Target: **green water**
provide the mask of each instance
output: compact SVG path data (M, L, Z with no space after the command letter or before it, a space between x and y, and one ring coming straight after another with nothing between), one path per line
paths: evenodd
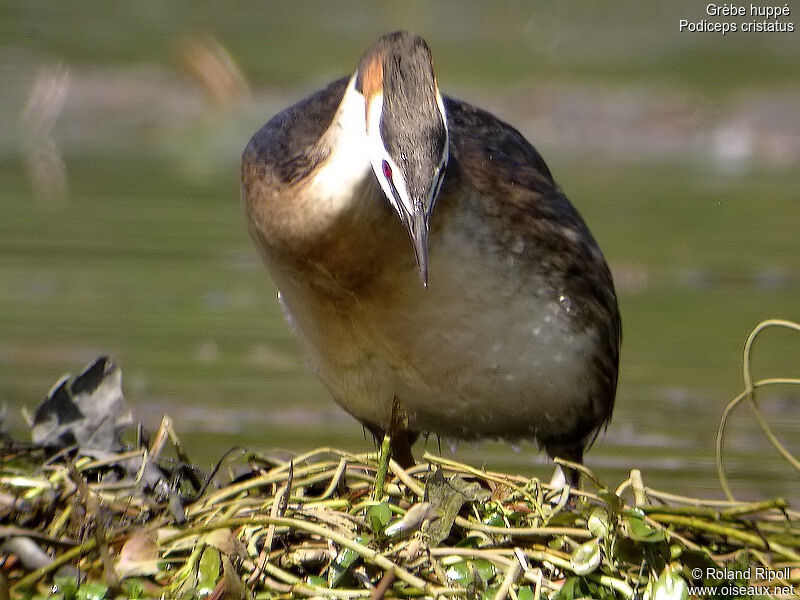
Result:
M0 65L11 84L0 89L4 139L0 149L0 391L12 429L21 430L20 406L33 406L64 371L75 372L99 353L110 353L123 368L125 392L135 414L153 429L164 412L173 416L190 455L209 465L231 445L301 450L334 443L357 451L373 448L358 424L333 405L305 362L279 310L274 289L247 238L238 198L238 154L250 135L281 106L351 68L376 33L406 25L425 33L436 52L441 87L493 105L537 144L563 188L585 216L617 274L625 334L615 420L591 451L586 462L608 481L618 482L631 467L642 467L647 483L686 493L720 494L713 468L714 437L724 404L741 390L741 348L750 329L763 318L800 319L800 164L795 153L781 161L756 153L733 169L723 168L691 142L684 151L606 152L597 140L567 144L541 133L549 121L529 106L543 94L588 90L589 97L629 99L642 93L676 99L679 118L706 117L761 106L760 97L800 98L798 36L720 38L677 36L676 17L693 6L622 3L610 17L575 2L537 8L511 1L469 5L412 3L403 8L352 4L349 18L320 3L247 4L196 12L191 3L86 5L72 13L51 3L7 3L0 11L4 43ZM68 176L69 198L63 202L36 199L23 158L26 132L17 123L40 67L58 63L71 68L71 94L86 93L119 75L134 82L119 99L82 112L81 102L69 100L53 131ZM214 35L238 62L254 88L254 99L225 109L210 107L179 65L175 52L185 35ZM800 477L777 458L744 409L731 425L727 455L734 488L749 497L800 493ZM783 331L767 335L754 361L755 376L798 376L800 339ZM529 445L516 452L504 443L460 447L459 458L549 477L549 469ZM789 447L798 452L798 391L786 388L764 395L766 414ZM151 71L175 99L171 108L128 100ZM629 115L621 108L615 129L652 132L634 123L648 118L664 130L652 139L670 139L672 114ZM781 108L761 117L781 132ZM791 149L797 134L789 131L782 139ZM125 91L126 80L107 85ZM543 103L560 111L559 101Z

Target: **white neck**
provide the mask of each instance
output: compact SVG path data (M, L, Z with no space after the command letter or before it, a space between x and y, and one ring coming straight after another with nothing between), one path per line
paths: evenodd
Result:
M359 200L358 190L362 188L366 177L370 175L371 167L367 151L368 145L365 122L365 103L363 95L355 89L355 74L349 82L340 105L331 124L323 137L323 142L330 147L330 154L318 170L310 184L310 189L320 210L332 217Z

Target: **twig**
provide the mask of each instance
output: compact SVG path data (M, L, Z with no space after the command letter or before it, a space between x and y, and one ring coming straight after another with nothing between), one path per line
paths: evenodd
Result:
M396 579L396 575L394 571L386 571L376 587L372 591L370 598L370 600L383 600L388 590Z
M760 536L746 532L736 528L708 521L695 517L689 517L678 515L652 514L651 518L657 522L683 526L689 528L732 538L756 548L771 550L791 560L800 561L800 555L778 543L768 538L766 543Z
M725 426L731 413L744 399L748 400L758 424L770 442L787 462L796 470L800 472L800 463L781 443L764 418L755 401L755 392L757 388L773 385L800 385L800 378L768 378L752 383L751 366L752 346L761 332L770 327L783 327L800 333L800 324L789 321L776 319L761 321L752 331L747 338L743 352L742 371L745 389L726 406L721 418L716 438L715 449L715 459L719 481L724 493L729 500L733 501L734 497L728 483L727 477L724 470L723 443Z
M516 580L520 572L520 564L518 560L511 561L511 563L505 573L505 575L500 587L494 597L494 600L504 600L508 595L512 585Z
M339 485L348 463L346 458L341 458L337 467L332 476L329 484L320 496L308 499L309 502L321 501L330 497Z
M393 474L421 500L424 498L424 487L419 484L409 473L408 471L403 469L396 461L390 459L389 467Z
M547 537L563 535L584 539L589 539L593 537L592 533L585 529L566 527L527 527L523 528L517 527L510 527L508 528L488 525L481 523L470 521L462 517L456 517L455 523L463 528L471 530L476 530L491 534L507 536L532 537Z

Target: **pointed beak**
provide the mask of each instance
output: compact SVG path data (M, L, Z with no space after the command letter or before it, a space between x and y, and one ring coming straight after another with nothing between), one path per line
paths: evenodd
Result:
M428 220L426 212L421 204L417 204L412 214L405 213L403 221L408 231L413 247L421 283L427 290L428 284Z

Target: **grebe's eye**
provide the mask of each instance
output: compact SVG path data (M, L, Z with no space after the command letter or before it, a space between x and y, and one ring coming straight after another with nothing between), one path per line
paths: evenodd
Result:
M391 167L387 161L383 159L382 166L382 171L387 180L391 181L392 179L392 171Z

